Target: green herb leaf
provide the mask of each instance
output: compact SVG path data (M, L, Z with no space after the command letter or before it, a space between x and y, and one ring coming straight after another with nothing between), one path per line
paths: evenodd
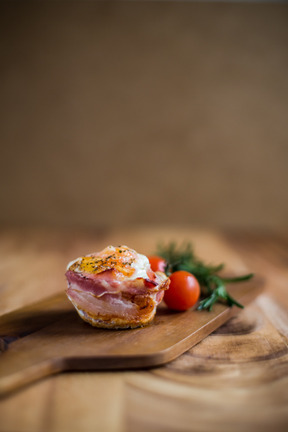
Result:
M226 289L226 283L231 283L247 281L253 277L252 273L246 275L234 277L222 277L217 273L224 269L224 264L214 265L207 264L196 257L193 249L191 243L186 243L178 247L175 242L165 245L162 244L158 246L157 255L165 259L167 263L165 271L167 276L176 271L183 270L191 273L195 276L199 283L201 288L201 301L200 301L197 309L200 310L207 309L211 311L215 303L219 302L223 302L230 306L235 305L240 308L244 307L229 294Z

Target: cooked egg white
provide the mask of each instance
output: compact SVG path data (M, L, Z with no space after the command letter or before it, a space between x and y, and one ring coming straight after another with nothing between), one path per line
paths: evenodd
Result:
M132 264L132 269L133 267L135 271L134 272L128 279L134 280L135 279L140 278L147 279L148 277L147 272L150 268L150 264L148 259L145 255L139 254L138 254L137 258Z

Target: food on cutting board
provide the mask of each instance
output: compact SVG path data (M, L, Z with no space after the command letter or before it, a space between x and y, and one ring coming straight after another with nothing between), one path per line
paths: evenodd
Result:
M152 270L155 271L161 269L170 279L170 285L169 290L164 293L164 300L168 307L174 310L183 311L188 309L195 305L200 297L200 301L197 306L198 310L207 309L211 311L214 304L219 302L224 303L231 307L234 305L238 307L243 308L227 291L226 284L247 281L253 277L252 273L241 276L233 277L226 277L218 274L224 269L224 264L216 265L210 265L205 263L196 256L190 243L188 243L178 246L173 242L167 245L159 245L157 254L149 257Z
M161 271L152 271L147 257L126 246L109 246L102 251L77 258L68 264L66 275L68 283L67 295L82 319L95 327L116 329L141 327L151 322L155 316L157 305L161 302L165 290L169 288L170 279Z
M110 246L99 252L80 257L69 263L65 274L68 282L67 296L73 304L81 318L96 327L116 329L141 327L151 322L155 315L157 306L163 298L169 309L179 311L185 311L195 306L199 310L207 309L211 310L216 302L220 302L231 306L244 307L227 292L226 284L230 282L242 282L250 279L253 274L235 277L225 277L219 274L225 265L207 265L196 257L190 243L179 247L174 243L159 247L156 255L147 257L126 246Z
M189 309L194 306L197 302L200 296L200 286L196 278L190 273L186 271L181 270L174 272L170 275L170 285L168 290L164 294L164 300L169 309L179 311L184 311Z

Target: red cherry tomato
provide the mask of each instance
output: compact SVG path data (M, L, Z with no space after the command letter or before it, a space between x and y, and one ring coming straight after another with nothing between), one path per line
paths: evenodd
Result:
M164 296L164 300L166 304L170 309L180 311L184 311L190 308L195 305L199 298L200 294L200 287L199 283L195 277L191 273L184 271L177 271L172 273L170 277L170 281L169 289L165 291Z
M148 257L152 271L156 272L157 271L165 272L166 262L164 259L158 256L150 256Z

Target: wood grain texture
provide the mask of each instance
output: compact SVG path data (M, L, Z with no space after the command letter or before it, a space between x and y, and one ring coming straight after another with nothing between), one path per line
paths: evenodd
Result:
M60 306L56 304L56 311L52 308L45 307L46 311L41 310L41 303L37 310L38 316L42 319L48 311L49 316L55 314L55 322L50 326L44 328L13 343L0 358L0 397L22 386L49 375L68 370L109 370L143 368L163 365L173 360L206 337L239 311L237 307L230 308L221 304L216 304L211 312L191 310L180 313L172 312L164 305L159 306L155 318L151 324L143 328L125 330L106 330L96 329L81 320L71 305L71 311L67 309L61 318L56 315L62 304L65 311L67 300L59 298ZM261 292L263 282L253 280L243 284L234 286L231 290L235 299L245 306Z
M138 228L111 230L105 233L95 232L79 232L72 237L67 233L22 230L6 232L5 237L10 245L9 250L2 250L0 263L4 266L13 261L14 253L22 255L18 250L19 238L24 246L22 252L25 256L25 240L38 250L38 260L48 252L45 243L49 243L49 254L55 249L63 262L81 254L82 251L92 251L110 243L125 243L144 253L152 252L157 241L163 239L192 240L199 255L210 262L227 262L227 271L254 271L266 279L267 290L255 301L204 340L167 365L146 370L115 372L78 372L62 374L42 380L0 401L0 432L24 432L28 431L65 432L100 430L104 432L165 431L171 432L186 431L284 432L288 427L288 346L287 277L288 234L266 233L227 233L186 228ZM22 317L17 318L17 293L15 275L5 274L5 289L0 294L0 301L5 298L8 312L0 320L0 328L16 337L23 318L27 325L31 313L30 335L13 342L7 342L9 349L35 334L32 329L45 326L53 322L53 315L37 324L35 303L49 293L55 294L55 285L35 296L38 273L29 290L29 281L23 277L22 307L26 305ZM45 270L46 276L53 272L53 259ZM26 274L33 279L33 268L29 267ZM64 279L56 285L61 291L65 284ZM50 233L54 241L48 241Z

